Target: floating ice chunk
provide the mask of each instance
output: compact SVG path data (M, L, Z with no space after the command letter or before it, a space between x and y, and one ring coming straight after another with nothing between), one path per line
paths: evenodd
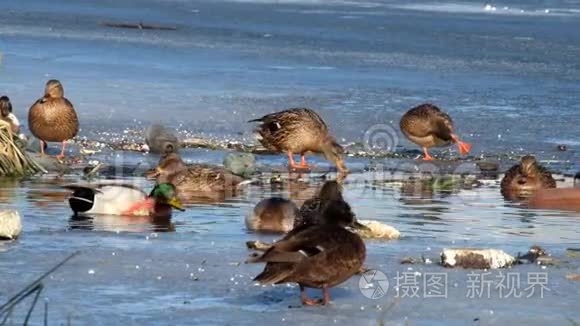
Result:
M17 238L20 234L22 230L22 226L20 214L14 210L8 210L0 212L0 240L5 239L13 240Z

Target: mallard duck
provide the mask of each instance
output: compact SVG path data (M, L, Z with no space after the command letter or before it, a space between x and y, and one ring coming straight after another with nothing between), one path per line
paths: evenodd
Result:
M300 213L297 206L292 201L282 198L274 197L261 200L255 207L250 215L246 219L246 225L248 229L256 231L269 232L281 232L285 233L291 230L293 227L295 219Z
M343 202L350 212L350 206L344 200L342 194L342 186L335 180L325 182L316 196L305 201L300 208L300 213L294 221L294 227L296 228L305 225L318 224L318 218L324 206L324 204L330 201Z
M64 157L66 141L75 137L79 129L79 122L74 108L70 101L64 97L64 90L62 84L57 80L49 80L46 84L45 91L45 95L34 103L29 110L28 118L28 122L31 133L41 141L40 149L42 154L44 154L44 142L62 142L61 153L57 157L61 158Z
M299 283L301 302L305 305L329 304L330 299L329 289L347 280L353 275L360 271L366 256L366 247L360 236L349 231L344 227L351 226L356 227L354 216L350 212L350 207L345 207L346 202L336 201L328 201L324 206L319 225L304 225L294 229L261 255L248 259L249 263L266 263L265 270L253 279L263 284L275 284L291 282ZM323 289L323 300L318 300L309 299L305 291L306 287Z
M343 158L344 150L336 141L334 137L330 135L327 125L317 113L310 109L304 108L294 108L266 115L260 118L248 121L251 122L262 122L255 131L259 136L258 138L261 144L269 150L277 152L287 152L290 168L298 170L309 169L313 166L306 163L305 155L307 152L322 153L326 159L334 163L339 171L343 173L348 172ZM298 165L294 160L294 154L301 154L301 161Z
M471 149L471 145L461 141L454 133L454 125L450 116L432 104L422 104L407 111L400 120L400 128L404 135L411 141L417 144L423 148L424 156L424 160L430 160L434 159L428 154L428 148L433 147L447 146L451 143L456 143L461 154L468 154Z
M20 131L20 122L12 112L12 105L10 99L6 96L0 96L0 119L4 121L10 125L11 130L14 135L18 135Z
M505 198L509 198L525 196L539 189L550 188L556 188L556 183L550 172L540 165L539 165L534 156L527 155L522 157L520 163L513 166L506 172L501 182L501 191Z
M172 184L166 183L157 184L149 194L134 186L125 184L109 183L102 183L98 184L74 185L66 185L63 187L73 192L69 199L69 204L76 216L80 213L91 214L123 215L134 216L170 216L172 207L179 210L184 210L182 205L176 194L176 189Z
M162 157L157 167L146 174L149 179L156 179L158 183L170 183L176 186L179 196L184 200L190 198L222 198L228 196L233 195L238 191L238 187L245 183L245 179L230 172L223 168L214 166L202 165L186 165L177 153L170 153Z

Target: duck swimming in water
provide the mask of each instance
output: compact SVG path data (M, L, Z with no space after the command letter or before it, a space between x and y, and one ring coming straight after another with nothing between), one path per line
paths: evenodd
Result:
M307 170L313 167L306 163L305 155L307 152L322 153L326 159L334 163L341 173L347 173L348 171L344 162L344 150L330 133L326 124L316 112L310 109L304 108L294 108L266 115L260 118L248 121L261 123L256 130L261 144L269 150L276 152L288 153L289 167L296 170ZM301 154L301 161L298 165L294 160L294 154Z
M250 215L246 219L246 225L248 229L263 232L279 232L284 233L293 229L295 220L300 214L298 207L290 200L283 198L273 197L261 200L255 207Z
M239 186L250 182L241 177L236 175L221 167L197 164L193 165L186 165L178 153L172 152L162 157L157 167L147 172L147 178L157 180L157 183L170 183L176 187L179 197L183 200L195 198L220 199L236 194Z
M329 304L330 298L329 289L347 280L361 269L366 256L366 247L360 236L346 229L346 227L357 227L354 216L345 202L339 201L329 201L324 203L319 220L319 224L313 225L303 225L291 231L260 256L249 259L249 263L266 263L265 270L253 279L263 284L275 284L291 282L299 284L301 303L307 305ZM309 299L305 291L306 287L323 289L323 300L318 300Z
M177 196L175 187L171 184L167 183L157 184L149 194L138 188L131 185L112 183L100 183L98 184L74 185L65 185L64 188L71 190L72 194L69 198L69 204L76 216L80 213L87 214L123 215L132 216L170 216L172 207L179 210L185 210Z
M44 154L44 142L62 142L61 153L56 157L63 158L65 153L66 141L75 137L79 129L79 123L75 109L69 100L64 97L64 90L62 84L57 80L49 80L46 84L45 91L45 95L34 103L29 110L28 119L28 123L31 133L40 140L40 149L42 154Z
M454 123L450 116L434 105L430 104L422 104L407 111L400 120L400 128L404 135L411 141L422 147L424 154L424 160L431 160L434 158L428 154L428 149L432 147L437 147L446 146L452 143L457 144L460 154L464 155L468 154L472 147L469 143L462 142L454 132Z
M540 189L552 188L556 188L556 182L549 171L537 162L534 156L528 155L522 157L520 163L513 166L506 172L501 182L501 189L502 195L507 198L525 196Z

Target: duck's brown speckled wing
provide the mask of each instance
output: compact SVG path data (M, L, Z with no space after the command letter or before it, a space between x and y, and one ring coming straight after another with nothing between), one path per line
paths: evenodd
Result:
M411 109L402 116L400 123L400 128L407 137L411 136L416 137L427 137L433 135L445 141L450 141L452 132L453 122L450 116L435 106L430 104L423 104Z
M176 173L170 177L168 181L175 185L179 192L183 191L204 193L217 192L221 192L237 188L238 184L245 180L241 177L233 174L223 168L203 165L192 165L183 170Z
M318 151L321 141L325 139L328 135L328 128L326 124L318 114L311 109L303 108L294 108L283 111L266 115L260 118L251 121L262 122L255 131L261 136L259 140L266 149L274 151L286 151L290 150L296 153L308 151Z
M41 98L32 105L29 111L28 120L30 130L34 136L42 140L50 142L60 142L74 138L78 132L79 128L79 123L77 115L72 104L65 98Z
M350 232L339 226L329 225L319 225L315 226L305 227L294 230L279 241L254 262L268 262L263 272L254 279L257 281L267 284L287 282L295 282L310 287L319 288L323 286L331 287L343 282L359 270L365 259L366 251L364 243L359 236Z

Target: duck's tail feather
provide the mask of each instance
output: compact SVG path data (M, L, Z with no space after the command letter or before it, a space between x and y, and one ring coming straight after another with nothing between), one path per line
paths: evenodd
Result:
M283 251L272 250L273 248L269 249L271 250L266 251L263 255L255 257L251 257L246 261L249 263L298 263L308 257L307 253L302 251L289 252Z
M253 280L261 283L262 284L274 284L283 282L285 279L293 273L293 268L287 264L268 264L265 268L263 272L256 276Z

